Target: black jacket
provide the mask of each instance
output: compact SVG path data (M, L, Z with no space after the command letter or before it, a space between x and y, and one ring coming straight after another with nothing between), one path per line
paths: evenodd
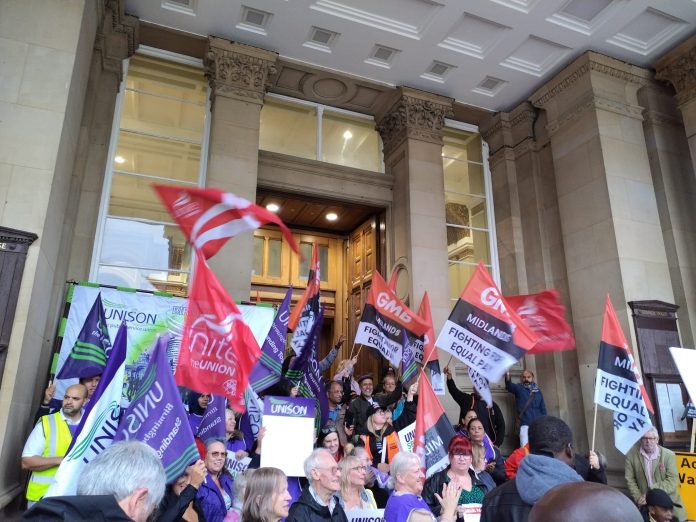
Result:
M367 412L370 406L370 402L361 394L353 399L348 407L353 416L353 423L355 427L355 434L364 430L367 419ZM397 381L395 390L389 394L382 393L374 394L372 398L376 402L385 407L390 404L398 401L401 397L403 393L403 386L401 382Z
M477 417L482 423L485 431L493 442L494 445L500 447L503 443L505 435L505 422L504 417L497 403L493 402L493 408L488 408L485 400L478 399L472 394L464 392L457 387L453 379L447 378L447 387L450 394L460 407L459 421L463 418L468 410L475 410Z
M443 486L447 481L447 475L449 467L432 475L425 483L422 494L423 500L427 503L433 514L438 518L441 513L441 506L435 495L442 495L442 490ZM472 481L472 488L477 487L481 489L485 495L493 488L486 483L470 469L469 471Z
M22 520L38 521L103 522L132 522L116 501L113 495L79 495L75 496L62 496L44 498L23 514Z
M193 507L197 514L200 522L205 522L205 517L202 509L196 500L197 490L194 486L188 484L178 497L172 489L168 487L164 497L158 508L154 517L154 521L159 522L178 522L182 520L182 516L188 507L189 503L193 502Z
M303 489L301 494L297 501L291 505L286 522L349 522L346 515L338 500L332 514L328 507L319 505L314 499L307 486Z
M533 506L524 502L518 492L515 478L490 491L484 498L480 522L526 522L529 514Z
M589 463L589 459L585 456L575 452L575 470L585 481L607 484L605 468L600 465L600 469L591 469Z

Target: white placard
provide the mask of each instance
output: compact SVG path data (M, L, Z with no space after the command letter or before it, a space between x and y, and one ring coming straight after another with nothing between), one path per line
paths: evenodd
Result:
M415 420L413 423L407 426L398 432L399 444L401 451L413 452L413 448L415 436L415 429L416 425Z
M226 466L227 470L234 480L240 472L241 473L247 469L251 461L251 457L247 457L240 459L235 458L234 452L228 451L227 454L227 459Z
M356 510L351 510L346 513L349 522L384 522L384 509L354 509Z
M691 399L696 401L696 372L693 371L696 369L696 350L676 347L671 347L670 351Z
M315 415L315 401L311 399L295 397L278 397L266 396L264 402L263 427L266 428L261 455L261 467L273 466L280 469L289 477L304 477L304 462L313 450Z
M464 504L459 506L459 511L463 514L463 518L464 522L480 522L481 515L482 509L482 504L470 503L472 504Z

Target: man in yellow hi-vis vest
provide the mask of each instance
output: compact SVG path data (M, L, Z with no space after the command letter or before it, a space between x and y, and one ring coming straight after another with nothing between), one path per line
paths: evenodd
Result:
M24 447L22 454L22 468L32 472L26 494L30 506L42 498L53 481L59 465L67 451L77 427L82 417L82 408L87 396L87 388L80 383L66 388L61 410L55 413L41 417L32 431Z

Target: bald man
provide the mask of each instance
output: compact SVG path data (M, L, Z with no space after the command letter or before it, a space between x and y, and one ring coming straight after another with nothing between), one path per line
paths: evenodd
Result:
M22 454L22 469L32 471L26 494L30 506L42 498L54 480L58 467L66 453L82 417L82 409L87 397L88 392L86 386L79 384L67 387L63 398L61 410L53 414L42 416L36 424L25 444Z
M574 482L560 485L551 489L537 502L529 513L528 522L643 522L643 516L629 498L616 489L602 484L590 482Z

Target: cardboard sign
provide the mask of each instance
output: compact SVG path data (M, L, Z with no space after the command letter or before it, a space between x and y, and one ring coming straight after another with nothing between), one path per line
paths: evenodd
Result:
M687 515L688 520L696 520L696 453L675 452L679 483L679 490Z
M235 457L234 452L228 451L227 452L226 468L234 480L238 475L247 469L251 461L251 457L246 457L242 459L237 460Z
M416 424L415 421L413 423L407 426L398 432L399 444L401 451L413 452L413 448L415 437L415 428Z
M349 522L384 522L384 509L355 509L357 510L352 510L346 513Z
M464 504L459 506L458 510L462 515L464 522L479 522L481 517L482 508L482 504L470 503L472 504Z
M267 429L263 441L263 450L261 454L261 467L271 466L279 468L289 477L304 477L304 461L313 450L314 430L316 403L314 399L298 397L284 397L266 396L264 402L263 426Z

